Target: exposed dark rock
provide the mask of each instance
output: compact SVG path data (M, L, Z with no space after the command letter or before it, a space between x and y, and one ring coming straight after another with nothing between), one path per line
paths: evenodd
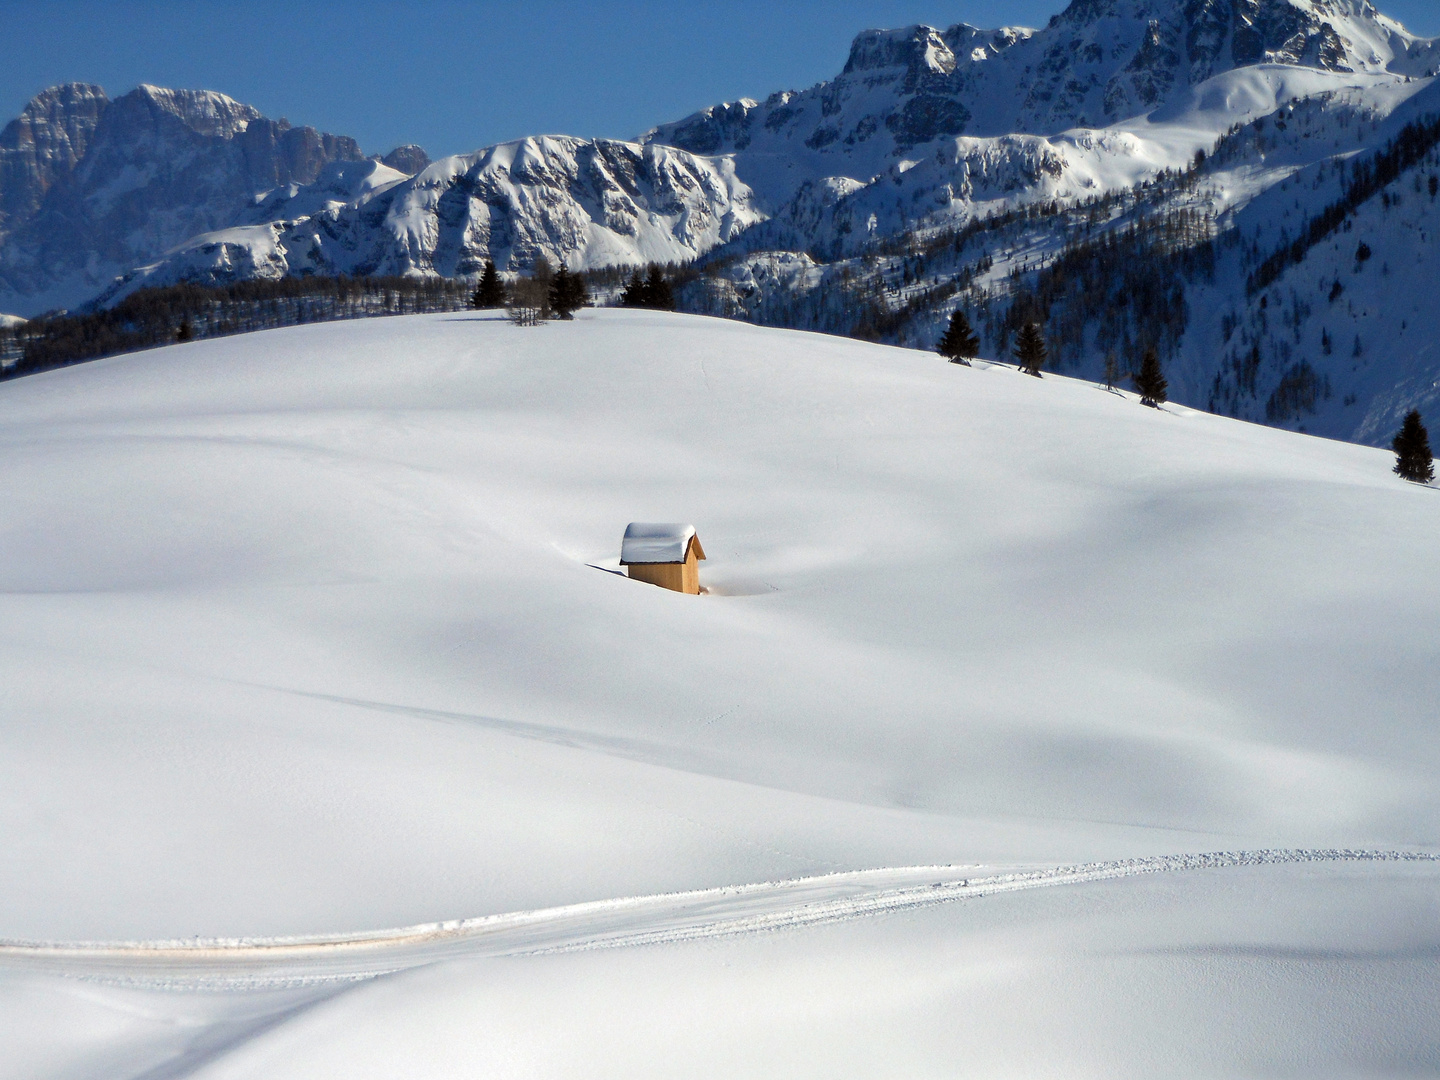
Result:
M431 160L423 148L415 144L407 144L395 148L380 159L382 164L409 175L415 175L431 164Z

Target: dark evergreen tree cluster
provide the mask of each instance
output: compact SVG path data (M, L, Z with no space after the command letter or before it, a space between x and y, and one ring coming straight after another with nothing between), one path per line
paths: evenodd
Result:
M477 309L493 309L505 306L507 299L507 293L493 260L487 259L482 274L481 280L472 298L472 305Z
M969 366L972 360L979 355L980 342L963 310L957 309L952 315L946 332L939 342L937 351L952 362Z
M1395 473L1405 479L1416 483L1429 484L1434 478L1434 463L1427 432L1419 410L1411 410L1405 417L1400 430L1393 439L1392 448L1396 455Z
M86 314L39 317L18 327L10 336L7 350L20 353L14 364L5 369L5 377L18 376L100 357L125 353L178 341L202 339L299 324L375 316L464 310L472 296L467 283L435 278L384 277L370 278L288 277L273 281L249 280L222 286L181 285L138 290L111 308Z
M645 308L659 310L675 310L675 299L672 286L659 265L652 264L643 278L639 269L634 271L621 296L621 305L626 307Z

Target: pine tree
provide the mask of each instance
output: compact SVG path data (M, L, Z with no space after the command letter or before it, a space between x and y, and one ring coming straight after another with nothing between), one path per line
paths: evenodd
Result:
M1013 354L1021 371L1039 377L1048 354L1048 350L1040 326L1033 321L1024 325L1019 332Z
M645 307L645 283L638 267L632 274L630 279L622 293L620 301L622 307Z
M572 319L574 311L587 305L590 300L583 276L569 272L566 263L562 261L549 286L550 307L560 319Z
M183 320L175 335L175 340L179 343L191 342L195 337L193 325L188 317Z
M1400 430L1393 439L1392 447L1396 455L1395 473L1405 479L1419 483L1428 483L1434 479L1433 459L1428 439L1428 433L1422 422L1419 410L1411 410L1406 416Z
M645 306L658 310L674 310L675 302L671 285L666 279L660 267L652 264L644 286L645 294Z
M1163 374L1157 351L1153 346L1145 350L1139 372L1132 377L1136 390L1141 394L1141 404L1156 408L1167 400L1168 383Z
M478 309L490 309L504 306L506 302L506 292L493 261L487 260L483 271L481 280L472 300L473 306Z
M937 351L951 361L969 366L971 359L977 356L979 351L979 340L963 310L957 309L952 315L946 332L939 342Z

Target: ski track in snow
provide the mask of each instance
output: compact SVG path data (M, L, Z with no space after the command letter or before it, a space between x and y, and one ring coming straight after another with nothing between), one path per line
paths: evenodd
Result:
M887 868L685 892L610 899L557 907L338 936L91 943L0 940L0 967L155 989L256 990L364 980L449 959L531 955L673 943L818 925L1037 888L1115 880L1157 873L1307 863L1440 861L1440 855L1392 850L1340 849L1272 849L1151 857L967 876L965 866Z

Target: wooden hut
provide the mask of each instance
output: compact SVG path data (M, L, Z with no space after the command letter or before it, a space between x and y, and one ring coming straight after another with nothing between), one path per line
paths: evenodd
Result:
M666 523L631 523L626 529L622 543L621 565L627 566L630 578L650 583L670 590L693 595L699 595L698 562L706 557L693 525Z

